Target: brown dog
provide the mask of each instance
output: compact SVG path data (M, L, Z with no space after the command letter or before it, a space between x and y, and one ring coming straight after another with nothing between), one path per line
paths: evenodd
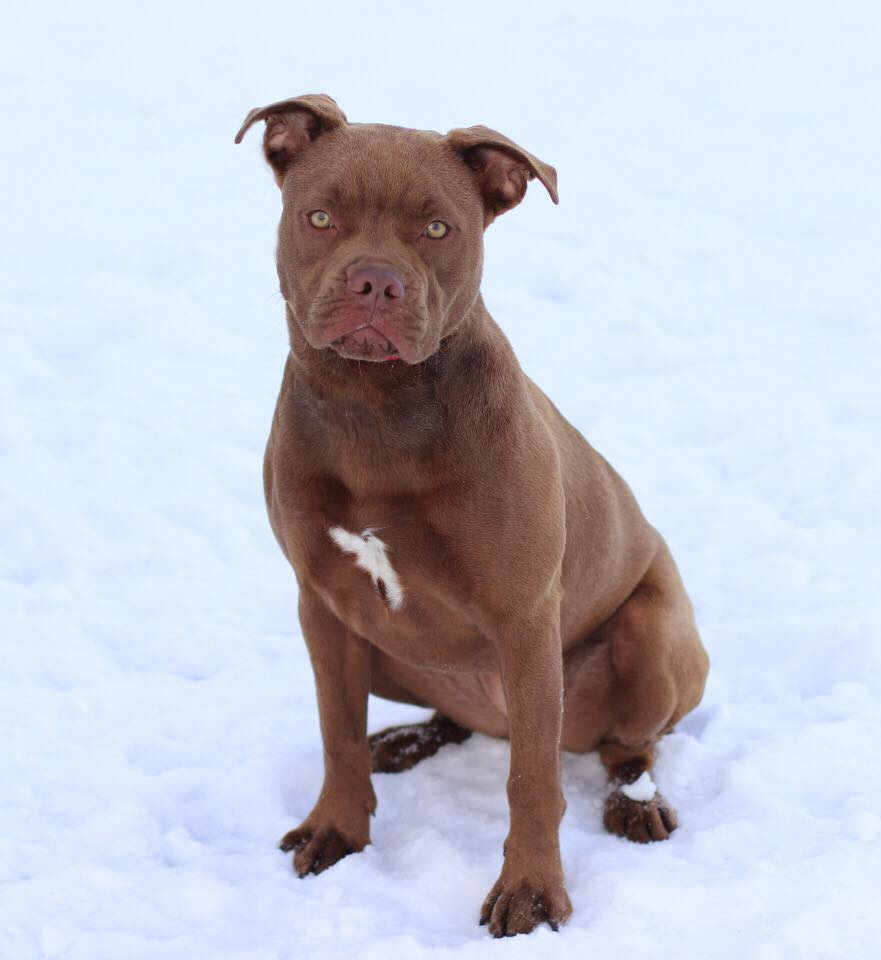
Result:
M627 485L526 376L480 297L483 229L522 200L529 180L537 177L557 203L555 170L498 133L481 126L439 133L350 123L331 98L311 94L250 112L235 142L257 121L265 119L264 150L283 195L277 263L290 337L289 353L265 459L265 489L272 528L298 579L300 620L315 673L325 760L325 782L311 814L281 842L301 876L319 872L369 843L369 819L376 806L370 771L400 771L474 730L511 740L510 821L502 872L483 905L481 919L495 936L527 932L545 920L554 928L571 913L560 861L558 828L564 810L558 751L599 751L613 785L603 817L608 830L637 841L666 839L677 821L650 779L656 741L701 700L708 665L687 595L665 542L644 519ZM429 723L366 735L368 693L437 710Z

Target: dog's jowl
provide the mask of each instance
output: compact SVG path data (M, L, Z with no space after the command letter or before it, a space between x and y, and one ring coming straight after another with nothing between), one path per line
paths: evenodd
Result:
M482 126L437 133L380 125L352 124L328 96L310 94L251 111L237 137L264 120L263 150L283 195L276 264L289 327L290 348L265 458L265 489L272 528L298 579L300 620L315 674L325 758L324 784L309 817L281 840L299 875L320 872L369 843L373 771L400 771L474 731L510 739L509 826L501 874L485 899L479 919L497 936L528 932L543 921L556 928L570 913L557 837L564 806L560 783L560 751L598 751L612 783L603 815L608 830L639 842L666 839L676 826L675 814L650 777L656 743L700 701L709 664L677 568L662 538L644 519L627 485L522 371L504 334L487 311L480 294L484 231L495 218L517 205L534 179L557 201L556 170L499 133ZM431 721L367 736L368 694L434 708Z

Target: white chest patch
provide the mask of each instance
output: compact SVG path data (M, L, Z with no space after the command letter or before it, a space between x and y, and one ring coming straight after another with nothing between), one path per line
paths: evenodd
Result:
M360 534L355 534L335 525L328 530L329 535L342 551L353 555L358 566L369 574L374 585L393 611L400 610L404 601L404 592L397 575L388 557L386 544L379 539L371 528L367 528Z

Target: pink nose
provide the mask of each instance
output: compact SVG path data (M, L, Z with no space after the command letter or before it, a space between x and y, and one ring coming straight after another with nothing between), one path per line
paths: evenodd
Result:
M404 281L394 272L386 268L372 266L368 265L349 269L346 275L347 288L352 292L358 295L370 298L375 302L386 303L393 301L403 301L405 289Z

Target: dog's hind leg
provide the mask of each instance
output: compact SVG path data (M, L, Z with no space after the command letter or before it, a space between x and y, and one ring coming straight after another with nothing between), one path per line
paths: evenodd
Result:
M615 676L614 720L598 748L613 788L605 803L604 826L611 832L639 843L667 839L677 825L676 815L655 787L651 775L657 741L700 702L709 662L699 639L692 608L667 547L662 544L657 557L638 588L605 628L610 645L611 662Z
M373 772L398 773L410 769L421 761L435 754L440 748L449 743L461 744L471 736L471 731L440 713L435 713L427 722L391 727L371 735L369 741L371 751Z

